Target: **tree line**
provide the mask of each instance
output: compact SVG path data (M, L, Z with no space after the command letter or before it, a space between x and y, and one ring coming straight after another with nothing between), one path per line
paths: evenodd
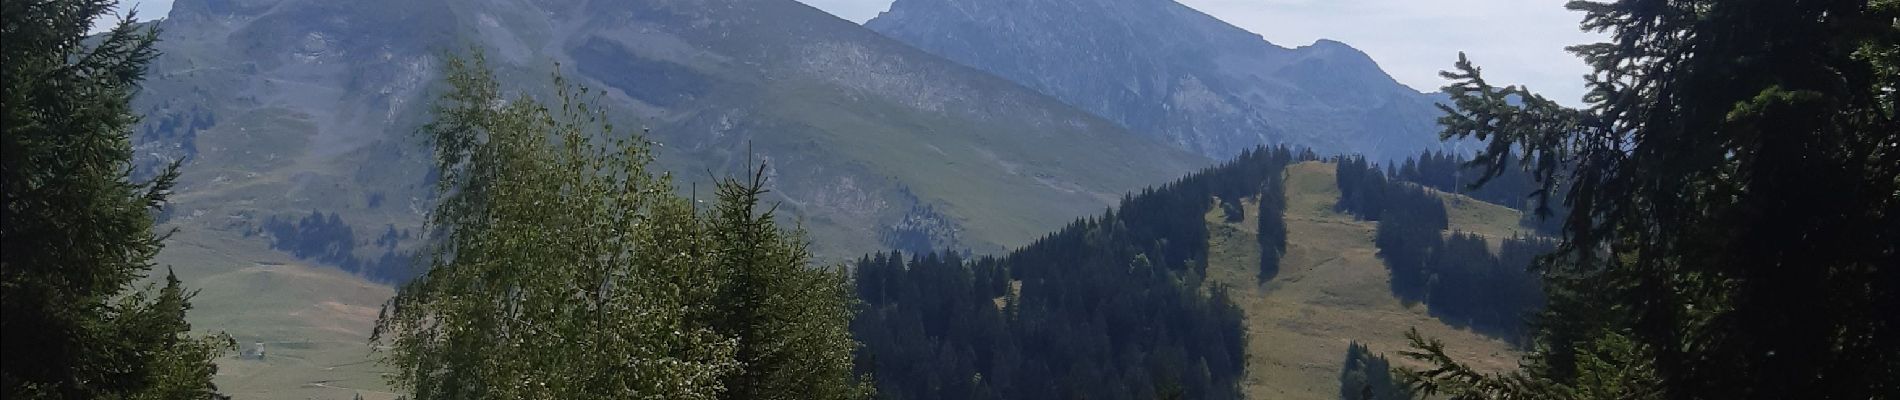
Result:
M1504 166L1487 177L1487 167L1476 162L1470 157L1461 153L1427 150L1414 157L1387 166L1385 176L1391 180L1408 182L1443 192L1462 194L1478 200L1511 208L1524 212L1518 224L1546 237L1560 234L1563 220L1549 217L1567 212L1563 203L1538 202L1534 200L1542 188L1533 176L1528 159L1511 152L1497 156ZM1551 191L1564 190L1560 185Z
M1425 303L1432 315L1452 325L1464 327L1522 343L1527 318L1545 305L1540 282L1529 270L1532 260L1555 249L1555 241L1534 237L1502 238L1498 253L1491 253L1487 239L1475 234L1449 230L1448 212L1443 200L1429 189L1406 181L1388 179L1385 172L1360 157L1340 157L1335 178L1342 195L1336 207L1361 218L1378 222L1374 241L1391 275L1390 284L1394 295L1405 301ZM1405 165L1432 165L1448 158L1436 158L1430 164L1407 161Z
M1339 400L1410 400L1416 398L1414 393L1401 378L1394 374L1389 360L1382 354L1375 354L1365 345L1355 341L1350 343L1341 367Z
M286 252L301 259L332 264L346 271L373 281L391 283L405 282L417 274L408 251L400 247L403 241L413 240L413 235L406 229L399 231L392 225L386 225L384 232L373 241L374 250L383 250L379 256L369 257L356 255L357 242L355 229L334 212L328 214L314 210L300 218L287 218L274 215L266 218L256 231L269 239L271 248Z
M1437 150L1426 150L1417 155L1387 166L1387 176L1394 180L1409 182L1444 192L1462 194L1482 201L1515 209L1527 211L1536 205L1530 198L1537 189L1537 183L1532 179L1530 171L1523 168L1507 168L1502 170L1481 185L1477 185L1485 171L1479 166L1471 164L1470 157L1464 154ZM1506 162L1512 165L1522 165L1522 158L1513 154L1502 156L1510 159Z
M1208 233L1203 216L1217 206L1235 210L1242 199L1260 196L1283 197L1278 179L1294 158L1313 158L1312 154L1283 147L1250 149L1235 160L1162 186L1125 197L1119 207L1076 222L1007 255L966 260L954 253L910 255L894 252L865 256L856 263L855 282L866 309L851 326L864 345L858 356L858 371L875 376L881 397L893 399L1057 398L1135 399L1160 398L1238 398L1238 381L1244 374L1245 331L1240 310L1226 297L1226 288L1204 282Z

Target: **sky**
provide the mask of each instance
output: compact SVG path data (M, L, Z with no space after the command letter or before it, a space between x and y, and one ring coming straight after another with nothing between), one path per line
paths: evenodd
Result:
M1268 41L1284 47L1304 46L1322 38L1344 42L1372 56L1392 77L1417 90L1434 91L1448 83L1437 72L1449 69L1463 50L1493 84L1521 84L1571 107L1582 105L1583 77L1590 69L1579 59L1564 50L1565 46L1600 41L1603 35L1578 31L1580 14L1562 8L1566 0L1176 0L1212 16L1263 36ZM799 0L843 18L860 23L889 8L891 0Z
M1366 52L1394 78L1415 89L1432 92L1446 83L1437 73L1450 68L1460 51L1466 52L1494 84L1522 84L1563 104L1580 106L1583 89L1581 76L1589 71L1582 61L1562 49L1566 46L1600 40L1603 35L1578 31L1579 14L1563 9L1564 0L1176 0L1236 26L1262 35L1267 41L1286 47L1304 46L1322 38L1338 40ZM892 0L798 0L848 20L861 23L888 9ZM144 19L158 18L169 12L172 0L127 0L126 5L136 5Z
M136 9L138 13L138 19L147 21L161 18L167 15L171 8L173 0L121 0L120 7L115 16L95 20L90 33L100 33L109 29L128 11Z

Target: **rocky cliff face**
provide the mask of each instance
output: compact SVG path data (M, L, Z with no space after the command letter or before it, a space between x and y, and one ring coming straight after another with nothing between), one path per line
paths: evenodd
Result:
M1207 156L1225 158L1259 143L1285 143L1312 147L1324 153L1355 152L1381 158L1398 157L1438 147L1432 98L1393 81L1366 55L1342 43L1326 40L1298 48L1286 48L1170 0L896 0L889 11L865 23L869 28L932 53L1001 76L1142 133Z
M146 165L185 159L185 171L169 221L189 229L216 229L260 233L262 221L273 216L334 213L357 231L354 253L366 259L402 246L368 239L388 227L415 228L432 200L427 148L411 134L425 119L443 53L479 47L498 69L506 90L533 95L551 94L550 74L558 68L570 81L597 89L621 126L646 128L663 168L678 172L682 192L715 176L740 171L752 160L766 161L783 214L803 220L826 255L847 256L891 245L893 227L928 225L935 245L984 250L1019 244L1082 214L1100 210L1126 191L1172 178L1207 161L1128 131L1111 122L994 76L930 55L791 0L470 0L180 0L162 25L162 52L136 105L147 117L136 142Z

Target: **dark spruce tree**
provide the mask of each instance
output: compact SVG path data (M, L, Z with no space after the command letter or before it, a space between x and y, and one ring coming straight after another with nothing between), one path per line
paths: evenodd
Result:
M1390 363L1384 355L1372 353L1368 347L1355 341L1350 343L1341 370L1340 400L1409 400L1414 398L1413 392L1392 374Z
M1284 172L1279 174L1267 174L1260 188L1258 196L1257 239L1260 250L1260 263L1257 279L1261 282L1266 282L1278 274L1282 259L1285 254L1287 245L1287 229L1284 216L1286 206L1285 183L1286 178Z
M0 186L4 186L0 223L0 331L4 331L5 362L0 365L0 396L9 399L201 399L215 396L213 359L235 344L227 337L192 337L185 318L191 295L172 274L153 284L148 276L165 235L154 231L155 212L166 200L176 168L160 168L149 181L133 181L129 135L137 120L128 105L155 51L156 29L133 22L131 16L100 36L86 36L95 19L115 13L116 0L6 0L0 3L1 45L0 117Z
M1357 158L1341 158L1337 173L1340 177L1341 193L1356 193L1353 199L1342 197L1337 207L1355 215L1379 217L1374 243L1391 274L1390 284L1394 295L1407 302L1426 303L1431 314L1449 324L1464 327L1524 345L1526 319L1545 305L1538 280L1530 273L1531 259L1554 250L1555 242L1534 238L1504 238L1498 255L1490 253L1488 240L1475 234L1449 231L1449 219L1445 203L1433 190L1409 180L1388 180L1380 169ZM1407 160L1394 171L1428 181L1431 175L1414 172L1429 164L1435 170L1454 168L1446 162L1457 158L1426 153L1424 161ZM1448 179L1440 184L1455 184Z
M1173 398L1218 399L1239 397L1238 381L1244 374L1245 332L1240 309L1228 301L1224 288L1203 284L1208 234L1204 216L1215 207L1279 190L1282 185L1272 183L1295 157L1289 148L1248 150L1234 161L1124 199L1121 206L1096 217L1084 219L1005 256L963 260L955 254L878 254L860 258L855 269L857 289L867 308L851 325L863 346L858 355L858 371L876 377L880 397L900 399L1057 398L1128 399Z
M1409 182L1444 192L1464 194L1478 200L1520 210L1530 210L1535 204L1529 200L1538 188L1522 158L1514 154L1504 155L1506 168L1500 169L1496 175L1485 181L1483 185L1475 185L1485 172L1483 165L1473 164L1469 158L1461 154L1425 150L1415 157L1403 160L1389 176L1392 180Z
M1431 367L1409 372L1419 388L1456 398L1884 399L1900 397L1900 267L1900 118L1900 2L1881 0L1817 2L1769 0L1627 0L1614 2L1574 1L1568 7L1583 14L1583 29L1607 32L1609 41L1570 48L1592 66L1585 109L1569 109L1518 86L1494 87L1462 56L1448 77L1454 106L1445 107L1445 137L1488 139L1488 147L1475 158L1490 177L1508 166L1507 154L1526 155L1546 197L1567 206L1558 252L1539 263L1550 300L1521 371L1499 375L1477 373L1446 355L1442 344L1416 335L1410 355Z
M1493 176L1484 180L1488 165L1474 162L1465 155L1427 151L1414 158L1406 160L1398 167L1393 167L1386 175L1394 180L1409 182L1444 192L1463 194L1475 199L1523 211L1520 225L1545 236L1560 235L1562 220L1551 215L1561 215L1567 212L1563 204L1533 201L1533 197L1543 192L1560 193L1566 189L1560 186L1544 190L1533 177L1533 166L1528 160L1513 153L1499 156L1503 161Z

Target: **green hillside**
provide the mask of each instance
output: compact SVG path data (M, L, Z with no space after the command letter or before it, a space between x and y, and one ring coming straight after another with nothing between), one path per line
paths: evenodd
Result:
M1338 399L1340 368L1349 344L1355 342L1369 346L1372 352L1394 355L1405 347L1404 332L1411 326L1430 336L1442 339L1462 358L1494 371L1515 368L1519 354L1506 342L1474 332L1451 327L1430 315L1423 305L1405 305L1390 291L1388 271L1379 258L1373 240L1376 225L1333 210L1340 193L1334 183L1334 165L1309 161L1289 166L1286 185L1288 250L1277 276L1263 285L1254 283L1260 248L1255 243L1253 221L1227 222L1219 207L1209 213L1209 279L1235 288L1228 292L1245 312L1248 329L1248 376L1243 382L1243 391L1250 399ZM1495 229L1500 207L1457 195L1445 195L1455 229L1486 231ZM1258 216L1251 200L1242 207L1250 219Z
M682 193L762 160L770 169L772 196L788 219L805 223L820 254L833 261L888 247L935 247L998 251L1112 203L1121 193L1180 175L1208 160L1134 133L1008 81L932 56L792 0L741 1L515 2L257 0L238 2L180 0L162 23L161 54L133 107L146 117L135 140L142 165L185 160L169 221L186 230L208 230L286 248L326 240L346 248L342 253L304 259L381 279L396 277L388 258L414 246L413 236L377 243L385 231L416 231L432 197L427 152L412 132L425 121L443 52L479 48L500 71L505 91L549 96L557 68L571 84L586 86L618 127L617 136L640 134L653 142L660 166L675 173ZM288 237L266 227L271 218L294 219L315 212L341 221L327 237Z
M949 255L874 255L858 261L858 288L868 310L854 329L866 345L860 368L878 375L880 389L902 398L930 399L1047 397L1142 398L1183 394L1191 398L1338 399L1349 354L1376 355L1404 350L1409 328L1440 339L1483 370L1501 371L1514 367L1519 354L1510 341L1516 316L1543 301L1510 297L1534 287L1514 279L1526 261L1502 256L1434 259L1424 274L1462 286L1439 286L1443 298L1405 298L1391 271L1420 267L1395 265L1377 240L1382 223L1342 211L1336 165L1279 149L1245 153L1238 159L1129 196L1105 214L1084 218L1008 254L970 259ZM1478 232L1479 236L1455 235L1463 243L1519 238L1516 211L1457 194L1427 192L1415 183L1391 182L1392 200L1365 200L1386 208L1386 219L1395 221L1424 207L1435 208L1449 220L1446 227L1425 233L1433 241L1456 232ZM1262 262L1264 249L1276 247L1260 217L1284 220L1285 252L1274 262ZM1261 212L1261 197L1284 193L1285 213ZM1440 246L1447 258L1460 249ZM1207 302L1185 292L1220 298ZM953 384L967 375L984 378ZM1481 306L1453 301L1474 298Z
M1275 278L1263 284L1255 283L1259 252L1255 239L1256 202L1250 199L1240 202L1246 218L1229 223L1220 207L1212 207L1203 220L1207 227L1207 281L1229 287L1227 294L1245 312L1247 375L1240 383L1247 398L1328 399L1337 396L1341 363L1350 342L1368 345L1372 352L1391 354L1404 346L1402 334L1409 326L1450 343L1462 359L1478 361L1485 368L1501 370L1514 366L1519 353L1500 339L1450 326L1431 316L1423 304L1407 305L1392 294L1387 271L1372 240L1377 225L1334 210L1338 197L1333 164L1306 161L1286 167L1288 251ZM245 399L344 398L359 392L372 399L387 390L367 340L377 309L392 293L391 288L327 267L313 266L267 248L257 241L214 231L186 231L173 240L160 262L175 265L181 277L203 288L191 317L199 329L229 331L247 351L261 341L267 350L264 360L226 356L217 382L228 392ZM1442 193L1454 229L1498 237L1516 233L1517 211L1458 195Z
M383 369L374 363L368 338L381 304L394 294L392 288L325 266L310 265L267 248L253 240L205 231L180 231L158 258L160 265L171 265L181 279L190 282L199 291L188 318L196 330L228 332L239 344L242 354L228 354L219 360L220 369L215 381L223 393L242 399L348 399L359 392L367 399L394 399L381 376ZM262 342L265 353L261 359L250 355Z
M188 287L202 289L190 318L198 330L228 332L249 352L262 342L265 357L224 357L216 382L237 398L278 399L388 397L367 338L377 311L393 290L372 280L406 275L405 263L385 257L411 249L418 242L422 213L433 205L426 147L413 136L434 91L440 52L466 45L481 48L501 71L505 90L548 95L555 63L572 83L590 87L625 135L642 131L653 142L660 168L676 173L680 191L710 194L706 180L764 160L781 215L805 224L820 254L835 260L898 244L994 251L1022 243L1073 218L1105 207L1125 192L1176 176L1205 162L1203 158L1146 139L1017 85L921 52L791 0L707 2L655 0L589 3L265 0L236 2L180 0L165 21L161 50L134 108L146 117L135 142L144 165L186 160L165 224L179 229L159 262L175 266ZM314 227L300 220L314 213L337 222ZM891 243L894 232L922 238L921 243ZM298 258L301 248L342 249Z

